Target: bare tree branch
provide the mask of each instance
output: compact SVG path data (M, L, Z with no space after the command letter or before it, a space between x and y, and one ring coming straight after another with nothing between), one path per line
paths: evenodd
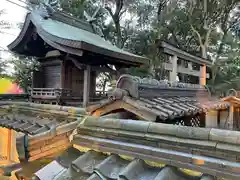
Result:
M120 19L121 18L123 14L127 12L127 9L125 9L121 11L119 15Z
M192 24L191 26L191 30L192 28L193 32L195 32L198 37L200 46L204 46L203 42L202 41L201 35L200 34L193 26Z
M113 13L110 7L106 6L105 8L109 13L112 18L114 17Z
M208 29L207 33L206 33L204 45L206 48L208 46L210 35L212 31L212 29Z
M115 0L116 2L116 10L114 14L115 17L119 17L120 12L121 12L123 5L123 0Z

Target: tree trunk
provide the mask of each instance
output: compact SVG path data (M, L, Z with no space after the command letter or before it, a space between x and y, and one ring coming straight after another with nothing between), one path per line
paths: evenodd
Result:
M223 49L224 43L226 39L228 30L225 30L222 38L219 48L217 52L217 56L215 60L215 66L212 67L212 76L211 83L214 84L215 82L216 77L218 72L218 68L219 70L217 63L220 57L220 55Z
M114 20L116 30L117 38L117 45L119 48L123 48L124 44L123 46L122 40L122 36L120 24L119 20Z
M207 47L204 43L204 45L201 45L201 50L202 58L207 59Z
M107 80L108 82L107 78L105 78L103 83L103 87L102 92L104 94L106 90Z

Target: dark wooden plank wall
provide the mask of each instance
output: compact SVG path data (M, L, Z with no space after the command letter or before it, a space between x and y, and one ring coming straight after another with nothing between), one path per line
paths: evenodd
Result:
M72 64L73 65L72 68L72 85L71 87L72 91L72 95L74 96L78 96L78 97L83 95L83 86L84 78L84 74L83 70L78 69L77 67Z
M43 76L43 72L42 68L38 68L40 69L33 72L32 87L33 88L43 88L44 86L44 82L45 80Z
M34 72L33 84L33 88L60 88L71 89L72 91L72 95L75 97L81 97L81 99L83 95L84 73L84 69L80 69L75 66L71 61L60 61L59 59L53 58L55 59L48 59L48 60L41 63L41 67L39 71ZM93 71L92 70L90 79L91 83L90 86L90 90L89 94L91 98L95 96L96 86L96 79L97 73Z
M80 69L75 66L71 61L67 61L64 63L65 67L65 74L64 88L73 90L72 91L72 95L76 97L81 97L81 99L83 95L84 73L84 69ZM93 96L95 95L96 83L96 72L91 72L91 75L90 82L91 80L90 89L89 95L91 96Z
M60 64L58 65L52 65L44 66L44 75L45 83L44 88L61 88L60 76L61 74L61 68Z
M90 88L90 94L89 92L90 97L94 97L96 93L96 81L97 73L93 71L92 70L90 76L91 74L90 83L91 81Z

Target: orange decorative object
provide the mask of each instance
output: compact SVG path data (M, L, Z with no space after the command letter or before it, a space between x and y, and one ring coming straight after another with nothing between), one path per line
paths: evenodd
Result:
M6 78L0 78L0 94L19 94L23 93L23 90L15 83L14 83L10 80Z
M206 85L206 73L207 75L206 68L206 64L203 64L202 68L201 66L201 73L200 84L202 85Z
M13 131L9 129L4 128L0 128L0 135L1 133L0 142L0 147L1 145L0 152L1 152L0 165L8 165L9 163L18 162L17 154L16 149L13 145L16 143L14 143L16 136L16 132ZM0 94L19 94L23 93L23 91L17 84L13 82L9 79L5 78L0 78Z

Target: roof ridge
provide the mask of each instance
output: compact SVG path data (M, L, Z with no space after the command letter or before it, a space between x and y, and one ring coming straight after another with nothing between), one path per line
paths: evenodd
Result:
M118 94L119 97L119 93L120 89L127 92L122 92L123 94L127 94L126 93L130 96L134 98L147 97L172 96L171 97L175 96L176 97L195 97L201 95L199 96L207 97L210 95L208 89L204 86L196 84L183 83L179 82L174 82L166 80L159 80L152 78L147 78L149 77L142 78L137 76L133 76L128 74L122 74L116 83L116 87L114 91L110 94L110 98L114 99L114 96Z
M185 83L176 81L170 81L165 79L161 80L158 80L154 78L146 77L142 78L138 76L133 76L129 74L124 74L122 75L121 75L117 82L117 88L120 83L121 83L120 81L125 78L131 79L133 81L139 83L137 84L145 85L149 85L163 87L183 88L188 88L201 89L205 89L205 86L198 84Z

